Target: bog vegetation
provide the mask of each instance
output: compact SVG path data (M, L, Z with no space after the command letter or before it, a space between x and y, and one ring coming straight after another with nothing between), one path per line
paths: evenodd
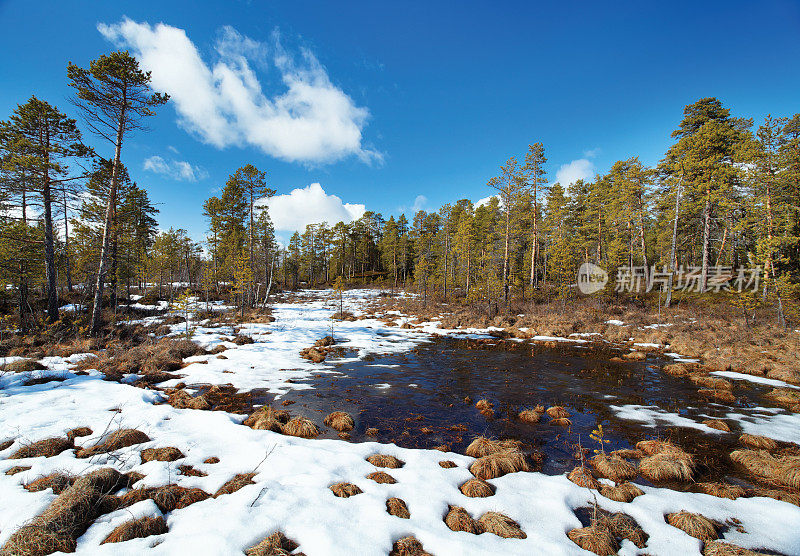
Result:
M157 213L144 184L134 182L124 163L126 142L169 97L150 90L150 77L127 52L114 52L92 61L87 69L70 63L65 76L75 93L67 112L33 95L0 123L0 279L5 285L0 296L5 329L39 330L60 320L63 304L73 303L71 321L80 333L98 334L133 293L144 294L144 305L159 299L174 301L185 286L206 299L228 297L242 309L264 304L276 289L373 282L418 293L424 301L460 299L493 315L507 311L513 300L566 302L579 295L575 287L577 267L586 262L597 264L612 276L599 298L648 300L653 306L691 300L697 291L736 310L748 322L758 317L785 327L799 320L797 278L800 271L800 115L766 118L762 123L735 116L716 98L702 98L677 114L672 144L656 167L648 167L635 156L616 162L607 173L568 184L550 183L545 146L536 141L518 158L512 155L486 185L493 196L478 204L464 198L432 212L420 210L410 219L367 211L356 221L314 224L292 235L286 246L278 245L264 199L274 195L265 172L249 164L233 171L219 193L202 204L209 231L204 245L194 242L183 229L157 230ZM617 276L628 276L628 284L641 285L641 291L618 291ZM756 289L750 273L743 289L740 269L759 269ZM106 141L113 149L113 157L105 160L94 149ZM692 292L676 290L684 275L691 276Z

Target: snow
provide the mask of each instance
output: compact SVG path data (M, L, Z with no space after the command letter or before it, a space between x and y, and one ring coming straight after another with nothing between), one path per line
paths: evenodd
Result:
M647 406L632 404L619 406L611 405L608 408L615 412L616 416L623 419L641 422L646 426L653 427L660 425L665 425L696 429L711 434L721 434L723 431L709 427L703 424L677 414L668 412L656 406Z
M625 323L622 321L614 319L609 320L605 321L606 324L609 324L617 326L623 326Z
M729 371L714 371L708 374L710 374L735 380L741 380L764 385L776 387L780 387L796 389L800 389L799 387L780 380L740 373Z
M15 444L0 452L0 544L5 542L14 530L38 514L55 498L50 490L30 494L21 486L54 470L82 474L103 466L146 474L138 486L174 483L212 493L235 474L255 471L254 483L232 494L209 499L167 514L168 534L116 544L99 544L116 526L134 517L162 515L153 503L148 500L100 517L78 541L78 553L105 555L238 554L278 529L297 542L305 555L386 555L396 539L413 533L432 554L586 554L567 538L566 532L581 525L573 511L596 500L603 509L631 514L650 536L644 553L700 555L700 542L665 523L664 514L685 509L723 522L734 516L747 532L725 531L725 539L748 548L765 548L787 554L800 554L800 507L766 498L726 499L641 485L644 494L630 503L613 502L560 476L518 472L491 481L497 493L489 498L466 498L457 487L471 476L467 468L474 459L460 454L406 448L373 442L353 443L337 440L306 440L241 426L242 416L222 412L179 409L161 403L161 393L107 380L96 370L80 376L71 370L83 354L68 358L46 358L47 372L60 373L64 381L23 387L30 374L0 375L0 439L17 438ZM285 383L285 379L308 377L311 373L336 372L330 365L313 365L300 359L297 352L330 332L331 293L314 292L301 295L302 303L276 305L272 325L249 324L240 332L256 338L255 344L240 346L227 342L226 361L207 355L208 364L191 364L181 370L185 382L231 383L242 389L265 387L277 393L309 385ZM88 459L75 459L72 449L52 458L5 459L22 444L57 435L77 426L90 426L95 434L75 440L80 447L93 444L107 431L135 427L148 434L152 441ZM414 330L398 330L372 318L334 325L334 335L352 358L403 351L428 340L433 323ZM500 511L519 522L527 539L503 539L487 532L479 536L449 530L442 520L449 504L461 505L476 518L487 511ZM385 469L398 483L380 485L364 477L376 469L364 459L373 453L391 454L406 462L401 469ZM611 406L620 414L683 426L705 427L685 418L644 406ZM146 447L177 446L186 456L177 462L141 462L138 452ZM754 427L773 427L773 421L800 432L800 423L779 412L763 410L759 417L739 415ZM193 339L208 347L223 343L222 336L232 336L232 329L201 327ZM412 515L407 521L387 514L384 503L390 495L404 499ZM357 484L364 493L345 499L335 497L327 487L340 480ZM354 313L370 292L350 291L346 299ZM208 473L205 477L183 476L176 471L184 463ZM4 471L15 465L30 465L32 469L9 477ZM437 462L448 458L458 467L444 470ZM639 551L626 541L621 554L635 554ZM217 464L202 463L212 455L221 459Z

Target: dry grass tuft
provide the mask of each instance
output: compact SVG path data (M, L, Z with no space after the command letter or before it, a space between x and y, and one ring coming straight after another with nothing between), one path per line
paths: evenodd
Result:
M120 429L109 434L103 439L92 447L78 450L76 454L77 458L87 458L99 454L106 453L126 447L142 443L149 442L150 438L144 433L135 429Z
M475 407L480 411L493 409L493 403L489 402L490 401L486 399L482 399L477 402L476 401Z
M774 498L773 499L785 502L798 506L800 506L800 495L783 490L777 489L762 488L752 489L751 493L753 496Z
M528 537L521 529L520 525L515 521L509 517L501 513L489 511L484 514L479 518L478 523L485 531L496 535L503 538L511 538L524 539Z
M698 483L695 485L698 491L702 493L717 497L730 499L732 500L744 496L746 493L745 489L741 486L727 483L717 482L710 483Z
M162 512L170 512L175 510L184 508L194 503L207 499L211 496L201 489L195 488L187 488L172 484L164 485L165 486L133 489L121 496L119 500L121 508L127 507L141 501L149 499L153 501Z
M386 503L387 513L394 516L404 519L410 519L410 513L405 502L399 498L392 497L392 498L387 499Z
M41 477L23 487L30 492L37 492L52 488L54 494L60 494L73 485L76 480L76 477L70 475L59 473L52 473L52 474Z
M473 519L465 509L461 507L450 505L444 520L445 524L453 531L462 531L478 535L483 532L482 526L474 519Z
M566 427L567 428L571 427L572 423L570 419L566 418L554 418L556 419L552 419L549 423L550 425Z
M488 497L494 495L494 487L487 482L481 479L474 478L468 480L459 487L462 494L468 497Z
M347 498L359 494L363 492L357 485L350 483L345 482L341 482L330 485L329 488L333 493L336 497Z
M593 468L602 476L618 482L633 478L637 473L636 469L632 464L621 458L613 455L609 456L605 454L596 454L590 461Z
M719 430L726 432L730 432L730 428L726 422L718 419L709 419L702 421L702 425L703 424L711 428Z
M0 451L4 450L12 446L15 441L16 440L10 439L0 442Z
M422 544L413 536L409 536L400 539L395 542L389 556L432 556L425 551Z
M570 413L562 406L552 406L546 410L547 415L552 419L565 419L570 417Z
M348 413L341 411L334 411L324 418L324 424L340 432L345 432L352 431L354 427L354 420Z
M638 496L645 494L637 485L629 482L625 482L615 486L603 485L600 486L600 494L605 497L618 502L629 503Z
M87 427L78 427L70 430L66 433L67 439L72 442L75 438L80 437L90 436L93 432L91 428Z
M733 384L729 381L722 378L708 376L706 375L692 375L688 378L696 385L715 390L733 390Z
M611 533L606 528L599 526L591 526L571 530L566 534L573 542L585 550L592 552L600 556L612 556L616 554L619 546Z
M509 440L493 440L482 436L478 436L472 441L465 450L465 454L472 457L478 458L492 454L509 451L514 451L519 449L520 445L519 441Z
M172 447L163 447L161 448L148 448L141 451L140 453L142 464L151 461L158 461L171 462L186 457L178 448Z
M784 388L776 388L764 395L765 397L775 402L783 405L792 406L800 403L800 391L794 389Z
M404 466L404 462L395 457L390 455L380 454L374 454L366 458L366 462L367 461L377 467L392 468L401 468Z
M667 441L657 440L645 440L637 443L635 447L645 455L649 456L661 453L685 453L681 448Z
M779 461L776 469L777 479L779 483L795 490L800 490L800 457L794 456L781 458Z
M202 463L209 464L214 464L219 463L220 459L218 457L214 456L208 458Z
M64 451L74 447L72 442L62 437L55 437L42 440L23 446L14 452L8 459L19 459L37 457L52 457L57 455Z
M448 469L457 467L457 464L454 462L449 460L445 460L443 461L439 461L439 466L443 468Z
M601 524L608 528L612 535L617 539L628 539L639 548L644 548L648 539L648 535L644 531L633 518L623 513L615 513L601 519Z
M12 533L0 551L3 555L41 555L56 552L74 552L76 548L76 541L88 528L91 523L103 510L104 499L111 498L109 494L123 485L123 476L112 468L101 468L77 479L74 484L63 492L38 516Z
M257 430L270 430L274 432L283 432L283 425L288 421L290 416L288 410L277 410L269 405L265 405L255 411L243 421L243 424Z
M764 436L754 435L744 433L739 438L739 442L744 445L751 448L771 451L777 449L778 446L775 440Z
M13 466L6 471L5 474L9 476L13 476L14 475L31 469L31 467L29 466Z
M735 403L736 399L735 395L731 391L723 389L699 389L698 394L708 399L727 404Z
M726 542L718 541L713 541L705 543L703 551L703 556L762 556L763 553L752 551Z
M278 531L273 533L261 541L256 545L245 550L246 556L273 556L288 555L298 547L298 544L292 540L287 538L282 532Z
M524 455L520 452L507 450L507 451L490 454L479 458L469 467L470 472L477 478L486 480L496 478L511 473L531 470Z
M672 526L682 530L691 536L704 541L711 541L718 538L717 526L710 520L701 515L685 511L674 513L666 514L666 521Z
M542 414L534 410L527 409L522 411L518 415L518 419L524 423L533 424L537 423L540 421Z
M639 466L639 473L645 478L655 483L669 481L676 481L687 482L691 480L693 475L693 465L691 460L676 458L667 453L661 453L642 459Z
M736 450L730 454L731 460L740 465L754 475L772 480L777 474L777 469L779 461L767 452L749 449Z
M662 370L666 373L675 376L679 377L688 376L690 372L689 368L685 364L681 363L675 363L669 364L663 366Z
M46 369L47 367L37 361L30 359L21 359L21 360L5 363L0 369L0 371L15 373L26 372Z
M590 470L583 466L578 466L571 471L567 476L567 479L579 486L591 489L600 489L600 484L594 477Z
M641 450L637 449L618 449L610 452L611 456L619 457L625 459L641 459L645 454Z
M252 479L258 474L254 472L250 472L248 473L241 473L236 475L226 482L214 493L213 497L216 498L222 495L230 494L239 490L244 487L255 483Z
M370 479L380 484L393 484L397 483L396 479L387 473L380 471L367 474L366 478Z
M168 532L166 523L163 517L149 517L145 516L122 524L114 529L101 544L123 542L137 538L144 538L150 536L164 534Z
M287 435L309 439L318 436L321 432L319 428L309 419L302 417L295 417L283 426L283 432Z

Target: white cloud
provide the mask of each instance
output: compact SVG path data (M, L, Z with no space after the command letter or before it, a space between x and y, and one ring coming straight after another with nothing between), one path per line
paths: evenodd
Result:
M481 206L487 205L490 203L492 199L497 197L499 201L499 196L497 195L490 195L492 196L485 197L480 199L474 203L474 207L477 208Z
M584 151L583 156L586 158L594 158L598 156L602 150L598 147Z
M255 203L260 206L266 205L269 209L269 214L277 231L303 232L307 224L315 224L323 222L333 225L339 221L350 222L361 217L365 211L365 204L344 203L337 195L328 195L319 183L313 183L304 188L296 188L289 193L259 200Z
M594 164L586 158L582 158L570 162L561 166L556 173L556 181L565 187L580 179L586 180L590 179L594 176L595 170Z
M362 144L362 131L369 116L368 109L356 106L351 98L332 83L325 69L308 49L302 49L297 57L284 50L276 32L269 46L244 36L231 27L223 27L214 48L215 60L209 64L203 60L198 49L182 29L161 23L154 26L125 18L117 24L97 24L101 34L118 46L131 49L144 69L152 72L152 84L155 89L169 94L179 117L179 124L205 142L220 148L231 146L254 146L273 157L291 162L326 163L354 155L366 162L382 161L382 154L365 148ZM265 91L251 63L269 74L274 68L282 84L281 91Z
M417 195L412 206L412 211L416 212L420 210L424 210L427 205L428 200L426 196L422 195Z
M181 161L172 159L168 160L156 155L145 159L143 166L145 170L164 175L177 181L186 181L195 182L208 177L208 172L198 166L194 166L186 161Z

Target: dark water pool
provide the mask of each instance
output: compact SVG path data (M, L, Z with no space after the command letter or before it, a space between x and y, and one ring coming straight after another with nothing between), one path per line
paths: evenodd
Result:
M379 440L406 447L429 448L444 445L460 454L476 435L523 440L544 453L543 471L552 474L565 472L576 466L576 445L592 450L600 446L589 437L592 430L602 423L607 450L633 446L639 440L656 437L671 440L698 457L698 481L727 480L747 484L745 478L731 464L727 455L737 447L737 424L728 420L732 434L715 434L659 423L654 427L619 418L610 407L631 404L653 406L698 421L723 416L732 409L746 413L748 408L768 405L761 395L772 388L736 380L734 390L737 402L727 405L709 402L698 394L698 387L687 379L671 376L659 370L667 361L656 354L641 362L611 361L612 356L622 353L610 348L597 349L576 347L547 349L525 343L476 341L440 338L404 354L376 357L340 364L341 375L318 375L309 382L315 389L294 391L273 402L271 395L255 396L255 403L289 403L291 412L306 416L321 424L324 415L333 410L349 411L356 421L351 441ZM538 424L526 424L515 418L520 410L538 405L563 405L571 414L572 427L552 426L546 414ZM487 418L476 409L475 402L485 398L494 404L495 417ZM377 436L366 436L367 428L378 428ZM324 436L333 438L337 434L327 428Z

